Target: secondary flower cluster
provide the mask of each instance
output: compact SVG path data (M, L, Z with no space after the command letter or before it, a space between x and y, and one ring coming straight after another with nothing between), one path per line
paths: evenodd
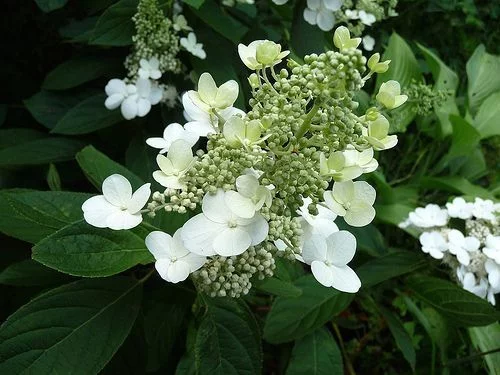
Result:
M410 213L408 219L399 225L403 228L417 228L421 233L419 239L423 251L436 259L440 259L453 270L453 275L463 288L483 298L487 298L491 304L495 304L495 294L500 293L500 230L499 226L500 204L492 201L476 198L474 202L466 202L462 197L457 197L443 208L433 204L429 204Z
M322 31L329 31L333 29L336 24L345 23L354 35L362 35L366 27L370 27L376 22L383 20L389 17L397 16L395 10L398 0L360 0L356 1L348 0L307 0L307 4L303 14L305 21L312 25L317 25ZM362 40L363 46L367 51L372 51L376 40L367 34ZM272 0L276 5L282 5L288 2L288 0Z
M219 86L208 72L200 76L197 90L188 91L182 98L187 124L174 123L167 126L162 137L149 138L146 143L160 150L157 159L159 169L152 176L166 190L155 192L145 210L136 204L148 186L142 186L134 195L126 182L117 185L118 177L111 175L103 184L103 196L92 198L83 205L86 221L95 226L116 229L133 228L142 212L152 216L163 212L196 212L173 236L157 231L147 235L146 244L156 259L156 268L165 281L176 282L184 280L191 274L199 289L213 296L240 296L249 292L253 280L272 276L277 256L311 265L312 273L322 285L353 293L360 289L360 280L348 264L355 255L356 238L346 230L340 231L334 221L340 216L349 225L356 227L367 225L373 220L376 192L367 182L353 180L379 167L373 152L395 147L397 136L388 135L389 123L382 112L402 105L407 99L394 80L382 84L376 97L377 105L357 114L356 93L374 73L386 72L389 61L381 62L377 53L367 61L358 48L361 38L351 38L348 28L342 27L335 31L334 42L339 51L306 56L303 65L289 59L288 69L274 69L290 53L274 42L266 40L254 41L247 46L239 44L238 51L243 63L254 72L248 78L252 91L248 113L234 107L239 94L239 85L231 80ZM208 138L206 150L192 150L201 136Z
M112 110L120 107L123 117L128 120L147 115L153 105L163 102L171 108L175 105L178 95L176 88L170 84L163 84L158 81L168 73L179 74L183 67L177 56L182 46L192 54L202 59L207 58L202 44L198 43L184 16L180 13L181 9L174 6L174 16L173 20L166 18L157 0L140 0L137 11L133 19L137 33L133 38L133 50L124 62L129 75L124 79L111 79L105 88L108 97L105 103L106 108ZM189 33L186 37L180 37L180 33Z

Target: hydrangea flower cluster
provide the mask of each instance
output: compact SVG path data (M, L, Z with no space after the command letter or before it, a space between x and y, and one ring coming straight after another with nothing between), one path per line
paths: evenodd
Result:
M238 83L230 80L219 86L208 72L200 76L197 90L188 91L182 98L187 124L169 124L162 136L148 139L147 144L160 150L157 157L158 169L152 176L165 190L154 192L147 208L139 211L129 185L103 189L104 196L84 205L85 219L92 225L126 229L137 225L138 212L153 216L162 212L195 213L173 236L160 232L152 232L146 239L146 244L156 259L156 269L167 282L179 282L191 275L198 289L212 296L238 297L249 292L253 280L272 276L276 259L280 257L308 264L320 284L354 294L362 283L348 264L356 252L356 238L349 232L338 228L334 221L339 217L353 227L368 225L374 218L375 189L366 182L353 180L379 167L373 153L396 146L397 137L388 133L389 123L383 113L403 104L408 97L400 93L399 84L394 81L384 82L376 96L377 106L370 108L362 115L356 115L355 94L373 74L386 72L389 62L381 62L378 53L367 60L358 48L361 38L352 38L347 28L341 27L335 31L334 44L339 50L305 56L303 65L289 58L288 69L275 70L289 53L272 41L260 40L237 47L241 60L252 72L248 79L253 92L248 113L234 107L239 91ZM200 137L207 137L206 150L192 150ZM120 224L115 224L117 206L120 211ZM108 211L103 208L104 199L112 205Z
M178 96L176 88L171 84L164 84L159 81L167 73L179 74L183 67L177 56L182 47L195 56L202 59L206 58L206 54L201 43L197 43L196 36L188 25L184 16L179 12L183 9L174 8L174 16L173 20L166 18L157 0L141 0L133 19L137 33L133 37L133 48L131 53L124 62L129 75L124 79L111 79L105 88L108 97L105 103L106 108L112 110L120 107L123 117L128 120L147 115L152 106L162 102L171 107L175 106ZM188 33L187 37L180 37L180 33Z
M398 16L395 10L398 0L359 0L355 1L351 0L307 0L307 4L303 14L305 21L312 25L317 25L322 31L329 31L333 29L336 24L344 23L354 35L358 36L364 33L366 27L370 27L375 23L390 17ZM363 48L368 51L373 50L375 43L375 39L369 35L365 35L362 40ZM288 0L272 0L276 5L282 5L288 2Z
M422 250L434 258L440 260L453 270L453 276L463 288L482 298L487 298L490 303L495 305L495 294L500 293L500 229L499 225L500 211L500 204L492 201L475 198L475 202L467 202L461 197L456 197L443 208L434 204L429 204L410 213L408 218L399 226L403 228L415 228L421 233L419 238Z

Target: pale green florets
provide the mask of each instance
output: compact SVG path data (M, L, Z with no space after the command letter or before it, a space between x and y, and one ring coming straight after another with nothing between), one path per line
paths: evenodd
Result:
M215 256L199 270L193 273L193 277L199 289L212 297L223 297L227 296L237 298L248 293L252 285L252 278L262 279L273 276L273 271L275 268L275 261L272 255L276 252L276 248L271 242L264 242L257 246L252 246L246 251L240 255L228 257Z
M451 92L447 90L437 90L433 89L431 85L427 85L423 83L412 82L408 88L405 91L409 97L409 102L414 103L414 111L419 115L424 116L430 114L433 110L441 105L451 94Z
M129 78L133 80L137 77L140 59L144 59L148 60L155 56L160 61L159 68L160 72L168 72L179 73L181 70L181 63L177 56L180 50L179 41L179 37L174 29L172 21L165 16L161 8L159 7L158 0L141 0L138 6L138 10L133 19L135 25L136 33L132 38L134 45L132 53L128 56L125 62Z

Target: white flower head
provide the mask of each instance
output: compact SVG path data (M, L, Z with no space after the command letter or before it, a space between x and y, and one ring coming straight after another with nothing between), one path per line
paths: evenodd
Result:
M358 14L358 16L360 20L364 25L369 26L376 22L376 16L363 10L360 10Z
M484 200L480 198L475 198L473 205L473 209L472 214L477 218L491 221L495 221L495 212L498 211L498 208L492 200Z
M312 235L321 235L325 237L329 236L331 234L339 231L338 226L333 222L338 216L334 212L320 204L317 205L318 214L314 215L310 214L308 207L312 202L312 198L307 197L303 199L303 205L296 211L301 217L300 223L303 234L301 240L302 244L308 241Z
M488 282L483 277L478 281L473 273L469 272L462 266L457 269L457 275L464 289L476 295L481 298L485 298L487 296L488 286Z
M192 29L188 24L186 19L183 14L179 14L175 16L174 17L174 29L177 31L192 31Z
M356 249L356 239L352 234L346 231L340 231L332 234L325 238L320 235L314 235L304 244L302 256L306 264L310 264L312 272L318 282L327 287L332 287L343 292L351 293L355 293L361 288L361 281L354 271L347 265L354 257Z
M95 196L85 201L82 206L85 221L91 225L100 228L109 228L114 230L129 229L134 228L142 222L142 217L141 210L147 202L150 196L151 192L149 183L142 185L136 192L132 193L132 188L130 183L124 176L117 174L113 174L104 180L102 186L103 195Z
M378 165L377 161L373 156L374 153L372 148L369 148L360 152L355 149L351 146L348 146L346 150L333 152L328 158L322 153L320 155L320 173L326 176L330 176L336 181L342 182L355 179L364 173L370 173L377 169Z
M446 203L446 207L448 211L448 215L453 218L459 218L464 220L472 217L472 212L474 208L474 205L465 201L462 197L457 197L451 202Z
M334 12L339 10L343 4L343 0L307 0L307 6L304 11L303 15L305 20L312 25L318 25L319 28L324 31L328 31L332 30L335 24L336 20L334 14Z
M352 20L359 19L359 11L357 10L346 9L345 12L345 14L347 18Z
M236 180L236 185L237 191L227 191L225 194L225 201L232 209L235 214L243 218L252 218L255 214L258 211L265 205L270 208L272 201L272 192L266 187L260 185L258 179L252 175L246 174L239 176Z
M227 256L233 256L241 254L251 246L259 245L268 236L269 225L263 216L259 213L255 213L252 218L243 218L235 213L239 210L237 206L238 203L231 200L228 194L219 188L216 194L206 194L203 199L202 208L202 213L195 216L186 222L182 229L181 236L186 247L191 252L206 256L216 255Z
M488 259L485 263L485 271L487 272L488 276L488 281L492 288L496 291L500 291L500 265L494 261L490 259Z
M237 148L242 146L247 147L257 143L260 141L262 126L259 120L253 120L245 122L240 116L234 116L225 122L223 129L223 134L230 146Z
M139 77L143 79L151 79L156 80L162 77L162 73L159 69L159 62L158 58L153 56L150 60L142 59L139 61L140 67L138 71Z
M188 93L195 104L202 110L209 111L213 109L218 110L222 110L231 107L237 99L239 92L239 88L238 83L234 80L230 80L218 87L217 87L216 83L210 73L204 72L200 77L198 83L198 91L189 91Z
M324 196L325 202L329 209L338 215L343 217L347 224L357 227L361 227L370 223L375 218L375 211L373 207L376 197L376 193L374 188L364 181L347 181L343 182L335 182L331 191L325 191Z
M168 125L165 129L163 133L163 137L159 137L147 138L146 143L151 147L160 149L159 153L162 154L166 153L169 149L172 143L180 139L186 141L191 147L195 145L199 138L200 137L196 134L187 130L181 125L177 123L173 123Z
M482 250L485 255L489 258L493 260L498 264L500 265L500 236L487 235L486 242L484 247Z
M108 96L105 102L105 107L110 110L113 110L121 106L122 115L125 117L123 105L125 99L132 95L136 94L137 90L136 86L132 84L126 84L123 80L117 79L111 79L105 87L105 91Z
M372 51L375 45L375 40L373 37L369 35L365 35L362 39L363 48L367 51Z
M394 80L389 80L389 81L382 83L376 96L376 100L383 105L388 109L393 109L397 108L403 104L407 101L408 97L407 95L401 95L401 90L399 82Z
M448 233L448 249L450 253L456 255L459 262L463 265L468 266L470 263L470 252L478 251L480 246L480 242L477 238L469 236L470 237L465 237L461 231L455 229L451 229Z
M444 257L444 253L448 250L448 244L446 240L442 234L436 231L430 232L425 232L420 235L419 239L422 247L422 251L430 255L436 259L441 259Z
M183 37L180 39L180 43L182 47L183 47L194 56L199 58L201 59L205 59L206 57L206 53L203 48L203 44L202 43L198 43L197 40L196 36L194 32L190 32L187 37Z
M449 217L446 209L442 209L437 205L433 204L429 204L422 208L423 207L416 208L414 212L409 212L409 220L412 225L421 228L441 227L447 225Z
M154 84L148 79L139 78L135 84L136 92L127 96L121 104L121 112L125 119L129 120L137 117L143 117L149 113L151 106L159 103L163 95L163 90L158 84L154 83Z
M167 156L160 154L157 156L156 160L160 170L153 172L153 178L164 187L175 189L184 189L186 186L183 180L184 175L189 171L195 159L192 152L191 145L183 139L180 139L173 142L170 146Z
M363 131L366 139L374 149L378 151L390 149L396 145L398 141L397 135L388 135L390 125L388 120L382 115L378 115L378 117L373 121L369 121L367 129L364 128Z
M240 43L238 46L238 53L242 61L249 69L254 70L261 69L264 67L269 67L281 63L282 59L288 55L291 51L281 51L281 45L268 40L255 40L247 46Z
M172 237L166 233L159 231L152 231L145 239L146 246L155 258L155 268L163 279L172 283L177 283L186 280L189 275L203 266L206 262L206 257L191 253L184 247L181 237L179 228Z

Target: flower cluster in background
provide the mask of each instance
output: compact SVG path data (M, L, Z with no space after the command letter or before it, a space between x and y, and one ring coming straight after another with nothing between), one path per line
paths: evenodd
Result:
M92 198L83 205L85 219L92 225L114 229L127 229L139 224L138 218L143 212L153 217L160 212L196 213L173 236L157 231L149 234L145 242L155 258L157 271L168 282L179 282L191 275L198 288L212 296L240 296L249 292L253 280L272 276L277 257L307 263L320 284L346 292L357 292L362 283L348 264L356 252L356 238L349 232L338 228L334 221L340 216L349 226L362 227L374 220L375 189L366 182L353 180L379 167L373 152L389 149L397 145L397 136L388 134L389 122L383 113L400 106L407 100L396 81L384 82L376 96L377 105L360 116L353 111L359 107L354 96L373 74L387 72L389 61L381 62L378 53L367 60L358 48L361 38L352 38L346 27L336 29L333 40L338 50L306 56L302 65L292 60L288 61L289 70L276 68L289 53L270 40L259 40L237 48L241 59L252 72L248 79L252 89L251 110L247 113L233 106L240 92L237 82L231 80L219 86L208 72L200 76L197 89L186 92L182 98L186 124L169 124L161 137L148 138L147 144L159 150L157 158L158 169L152 176L166 190L154 192L150 203L142 211L137 202L145 203L141 194L150 187L143 186L136 193L120 178L111 175L103 184L103 196ZM193 152L193 147L201 136L208 138L207 149Z
M495 294L500 293L500 229L499 225L500 209L500 204L492 201L475 198L474 202L467 202L462 197L457 197L443 207L433 204L429 204L410 213L408 219L401 223L399 227L416 229L421 233L419 238L422 250L434 258L441 260L453 270L453 277L467 290L482 298L487 298L491 304L495 305Z
M366 27L370 27L375 23L390 17L398 16L395 10L398 0L359 0L355 1L351 0L307 0L307 5L303 12L304 19L311 25L317 25L322 31L329 31L339 24L346 24L350 31L357 36L364 34ZM365 35L362 40L363 48L368 51L373 50L375 43L375 39L369 35ZM278 5L284 5L289 0L271 0Z
M176 2L173 7L174 14L173 21L165 16L157 0L141 0L138 5L137 12L133 18L136 32L133 38L133 49L125 61L125 66L128 72L127 76L124 80L116 79L111 79L105 89L108 98L105 102L105 107L111 110L120 107L123 117L128 120L147 115L153 105L163 102L169 107L175 106L178 97L178 93L174 85L161 83L160 79L168 73L177 74L182 72L183 67L178 55L182 47L193 55L201 59L205 59L206 55L202 44L198 42L196 36L181 13L182 9ZM181 38L183 33L188 35Z

